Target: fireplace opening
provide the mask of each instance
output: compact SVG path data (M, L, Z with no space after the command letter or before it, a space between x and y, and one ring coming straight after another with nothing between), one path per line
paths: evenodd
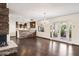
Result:
M7 46L8 46L7 41L7 35L0 35L0 47Z

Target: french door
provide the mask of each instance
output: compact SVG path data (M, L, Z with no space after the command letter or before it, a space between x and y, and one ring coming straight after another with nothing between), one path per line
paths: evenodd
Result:
M50 33L50 37L52 37L54 39L58 39L67 40L71 40L72 36L72 25L70 23L66 22L55 22L51 25L50 29L52 31Z

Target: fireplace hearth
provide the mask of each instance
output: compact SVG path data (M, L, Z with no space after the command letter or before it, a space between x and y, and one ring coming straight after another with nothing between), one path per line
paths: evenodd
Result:
M0 47L7 46L8 46L7 41L7 35L0 35Z

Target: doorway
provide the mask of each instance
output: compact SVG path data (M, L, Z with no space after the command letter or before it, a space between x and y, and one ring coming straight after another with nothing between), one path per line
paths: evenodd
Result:
M71 40L72 36L72 26L69 22L63 21L61 22L53 22L53 24L52 24L50 29L52 29L50 33L51 33L50 36L51 37L54 39L66 40L70 41L68 40Z

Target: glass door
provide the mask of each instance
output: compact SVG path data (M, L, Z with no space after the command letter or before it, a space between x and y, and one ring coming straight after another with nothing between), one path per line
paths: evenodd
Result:
M61 22L61 28L60 33L61 39L66 39L67 35L67 24L63 22L62 24Z
M50 37L54 39L58 39L67 40L71 40L72 36L72 25L67 22L54 22L50 27L51 31L50 32Z
M72 38L72 25L70 25L69 28L69 39L71 42Z
M50 37L55 38L55 39L58 38L59 31L58 24L57 23L53 23L50 27L51 31L50 32Z

